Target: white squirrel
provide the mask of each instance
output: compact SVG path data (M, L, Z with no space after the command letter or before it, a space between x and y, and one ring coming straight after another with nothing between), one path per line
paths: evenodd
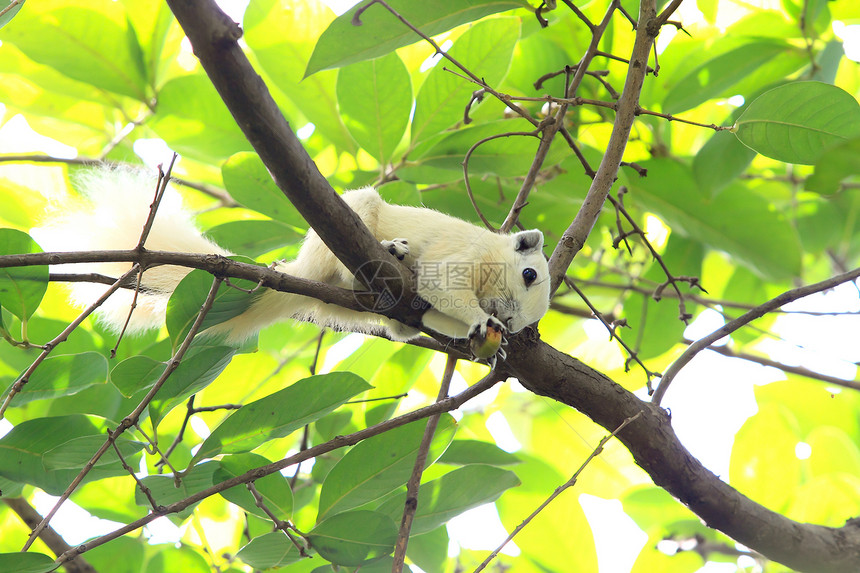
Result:
M539 320L548 309L550 285L547 262L542 252L543 234L535 229L504 236L434 210L386 203L372 187L345 192L342 197L383 245L415 272L417 293L432 306L422 317L423 326L453 338L471 338L476 332L486 336L487 325L512 334ZM155 179L139 170L99 168L85 172L76 180L85 198L67 202L33 235L45 251L76 251L135 248L154 196ZM308 321L339 330L385 335L402 342L416 337L420 331L379 314L351 310L308 297L266 289L242 315L209 328L211 334L226 335L228 342L239 343L270 324L291 318ZM228 251L205 238L194 223L193 215L183 207L178 193L168 187L145 245L150 250L229 255ZM324 244L314 230L309 230L295 260L276 263L275 269L286 274L348 288L362 288L348 270ZM169 296L191 269L165 265L146 269L129 329L137 332L162 325ZM123 289L112 296L98 311L101 320L118 331L126 322L134 293ZM104 285L73 282L70 295L77 305L88 305L104 292ZM74 266L73 272L91 272L117 277L129 270L130 263L98 263Z

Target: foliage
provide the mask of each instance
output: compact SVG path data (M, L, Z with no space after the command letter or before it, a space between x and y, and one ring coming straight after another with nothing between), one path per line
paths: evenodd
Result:
M36 489L58 496L149 392L159 392L71 493L71 500L96 516L129 523L178 504L168 517L181 529L181 546L151 544L135 531L83 553L99 571L229 571L276 568L286 571L389 571L409 479L426 421L413 421L344 448L337 439L430 403L438 388L444 356L428 349L286 323L264 330L253 350L194 341L180 363L173 363L213 282L203 270L191 273L172 298L163 332L118 340L92 320L59 337L77 314L44 265L0 269L0 384L11 429L0 440L0 485L3 497L32 499ZM845 56L833 23L860 23L860 7L849 0L783 0L781 11L754 7L755 2L701 0L663 29L609 204L567 274L611 326L610 342L586 339L583 328L591 313L575 290L564 285L540 326L544 341L608 373L628 390L641 390L685 350L683 318L718 312L728 321L799 283L814 283L859 263L860 68ZM616 10L598 41L599 52L570 101L563 94L610 3L597 1L535 13L522 1L390 1L409 22L431 35L457 64L445 59L380 5L337 17L319 0L252 0L243 17L244 47L321 171L338 190L374 183L389 202L424 205L482 224L467 194L464 173L478 211L495 227L500 227L535 160L539 127L562 105L568 106L561 134L546 149L520 223L543 230L551 247L558 243L582 204L609 139L633 44L631 22ZM194 184L183 191L209 235L231 252L265 263L292 255L308 225L275 185L187 47L165 3L152 0L42 0L0 14L0 97L8 118L20 113L35 131L78 149L79 157L137 164L142 142L158 138L183 156L173 173ZM474 568L486 555L464 547L450 559L448 521L472 508L493 501L507 530L516 526L575 471L606 432L585 418L510 386L453 416L443 414L430 447L407 559L428 573ZM856 389L832 390L836 380L785 366L783 379L754 389L758 408L736 435L728 479L732 487L790 518L835 526L860 513L860 434ZM610 441L602 458L515 539L521 555L497 557L518 571L597 571L596 545L577 493L622 501L625 511L649 537L632 570L694 572L707 560L735 560L732 543L651 482L619 444ZM59 183L65 193L79 167L0 136L9 164L0 168L0 255L41 252L29 235ZM30 553L17 553L29 530L1 504L0 570L38 572L54 568L40 540ZM775 321L772 315L733 333L726 351L760 361ZM206 326L237 315L254 296L221 284ZM514 457L496 446L487 422L504 418L523 448ZM655 545L667 539L697 540L702 551L665 555ZM470 385L486 374L485 366L459 361L458 372ZM280 469L246 487L248 472L287 459ZM292 539L309 541L314 559L305 559ZM308 463L298 450L327 445ZM812 456L798 459L796 444L810 444ZM635 18L637 1L619 3ZM515 105L536 120L530 123L511 110ZM214 496L213 484L237 482ZM783 571L779 564L762 562L766 571Z

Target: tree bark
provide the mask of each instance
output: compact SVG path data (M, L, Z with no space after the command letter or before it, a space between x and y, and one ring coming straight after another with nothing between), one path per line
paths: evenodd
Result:
M551 398L581 411L598 424L611 431L628 418L642 412L641 416L617 436L632 454L637 464L647 472L657 486L662 487L686 505L710 527L720 530L739 542L773 560L798 570L819 573L842 573L860 570L860 523L851 522L840 528L798 523L770 510L739 493L706 468L680 442L671 425L671 418L665 410L641 400L600 372L538 340L533 331L531 336L519 336L510 340L506 367L529 391Z

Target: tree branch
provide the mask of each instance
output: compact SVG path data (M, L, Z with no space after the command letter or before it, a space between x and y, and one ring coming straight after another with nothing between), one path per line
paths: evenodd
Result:
M275 290L312 297L325 302L356 310L366 310L373 307L375 296L371 293L352 291L324 283L291 276L269 268L232 260L221 255L142 250L109 251L46 252L15 255L0 255L0 268L39 265L50 265L105 262L126 262L137 263L144 267L163 265L173 265L204 270L218 277L242 278ZM105 282L103 277L92 277L97 282ZM131 282L124 286L135 287ZM107 279L111 284L117 279Z
M240 27L227 16L213 0L168 0L168 4L188 38L199 61L240 128L258 154L277 185L334 254L354 273L364 264L367 272L358 274L373 278L370 285L380 292L388 290L397 301L398 313L407 324L417 326L426 307L414 308L410 303L416 300L409 271L381 246L358 217L332 188L303 147L276 104L262 79L255 71L237 42L242 34ZM391 268L400 272L400 281L381 279L391 274ZM379 273L383 263L387 272Z
M723 337L728 335L745 325L791 302L812 294L826 290L860 277L860 268L858 268L814 284L808 285L787 291L731 321L690 345L680 357L674 361L664 374L652 398L654 404L659 405L670 384L680 370L700 352Z
M631 452L637 464L649 474L655 484L665 489L703 519L708 526L720 530L734 539L773 560L797 570L813 573L842 573L856 570L860 559L860 525L851 522L840 528L798 523L764 507L741 494L702 465L681 443L672 428L669 415L657 406L642 401L600 372L532 337L519 336L510 340L507 360L503 366L532 392L549 397L583 412L598 424L609 430L616 428L626 419L642 412L635 432L624 432L617 437Z
M338 436L327 442L312 447L268 465L253 469L164 507L160 511L151 513L108 534L90 541L85 545L69 549L56 559L57 564L63 564L73 559L78 555L126 534L132 532L165 515L179 512L211 496L236 486L251 482L301 462L337 449L357 444L363 440L409 423L440 413L457 409L472 398L488 390L505 378L493 370L484 378L459 394L347 435Z
M550 276L552 280L551 293L557 289L574 257L582 248L600 213L610 189L616 178L634 120L639 110L639 97L647 71L651 47L658 32L652 30L652 23L656 16L656 0L642 0L634 44L624 88L617 104L617 112L607 149L581 207L572 223L564 233L549 260Z
M42 520L42 516L23 498L3 498L3 500L21 519L30 529L36 528ZM73 549L54 529L49 526L41 531L39 537L55 555L59 556ZM78 557L65 563L66 573L97 573L96 569L82 557Z

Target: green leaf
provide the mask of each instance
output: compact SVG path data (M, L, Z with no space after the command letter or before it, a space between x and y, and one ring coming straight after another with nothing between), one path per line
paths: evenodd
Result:
M209 386L226 368L236 351L232 346L193 346L179 365L164 383L150 407L153 424L157 424L167 413L190 396ZM130 397L143 390L152 386L164 372L167 364L144 356L132 356L117 364L111 373L111 381L124 396Z
M404 63L395 52L376 59L354 63L339 70L337 82L337 98L344 124L358 144L383 165L388 163L407 128L412 106L412 91L410 75Z
M142 50L145 64L145 69L150 85L158 87L162 85L181 51L181 44L184 34L168 5L157 0L120 0L126 9L129 22L134 29Z
M274 182L269 172L256 153L245 152L232 155L222 166L222 175L225 187L232 197L244 206L286 224L295 229L307 230L308 225L296 209Z
M12 43L34 61L50 66L69 77L108 91L127 96L143 102L149 100L142 53L134 29L129 26L124 7L120 3L100 2L95 10L91 1L44 0L29 3L27 9L18 16L15 26L5 28L3 39Z
M459 465L482 464L497 466L502 466L519 464L521 460L514 455L503 450L494 444L477 440L454 440L439 459L438 463Z
M235 347L222 346L192 348L177 368L164 383L150 407L150 414L153 420L153 424L157 425L166 414L189 397L209 386L229 364L236 352Z
M668 555L657 548L657 544L666 537L662 535L651 535L641 551L632 568L630 573L650 573L658 571L662 573L693 573L700 570L705 563L703 557L694 551L680 551L673 555Z
M815 523L823 526L836 527L844 526L847 521L856 517L860 509L860 476L844 473L815 476L804 483L798 488L790 506L786 513L787 517L805 523Z
M297 561L301 558L295 546L282 531L275 531L256 537L238 551L236 557L248 565L257 569L267 569L286 566Z
M271 439L283 437L332 411L354 396L372 387L359 377L349 372L335 372L327 374L314 376L301 380L286 388L242 407L233 413L218 426L203 443L194 458L194 462L223 453L241 453L249 451Z
M727 187L716 198L708 199L701 196L692 178L689 168L673 160L660 159L640 163L648 170L648 175L642 178L630 169L624 169L633 190L632 198L644 208L656 214L676 231L718 250L724 251L759 274L775 279L787 278L799 275L801 264L798 239L790 224L772 209L769 201L738 184Z
M104 128L111 120L116 102L113 94L70 78L51 67L34 62L9 42L3 45L4 56L0 60L0 72L4 76L0 86L0 101L4 102L10 113L21 112L26 116L28 124L43 135L66 141L76 142L80 152L97 152L100 148L95 141L104 137ZM0 32L0 37L5 38L3 28Z
M70 499L95 517L125 523L133 521L146 515L147 511L134 503L133 488L128 487L128 475L115 478L104 479L76 489ZM179 462L179 458L174 451L171 458L173 463ZM136 463L133 459L128 465L134 466L140 460L139 456Z
M181 546L155 546L159 548L146 565L147 573L211 573L212 569L208 560L196 548L186 545Z
M695 519L695 515L687 508L663 489L655 486L642 486L631 491L623 496L622 503L624 511L644 532L659 532L663 534L671 534L668 528L669 525L682 520Z
M377 512L369 511L352 511L335 515L321 522L310 531L308 537L313 546L321 556L336 565L349 566L358 566L368 560L384 556L392 552L397 538L397 527L391 517Z
M111 372L111 382L120 392L124 397L130 397L142 389L150 387L154 384L163 372L166 366L164 362L154 360L146 356L139 355L130 357L116 365Z
M19 573L46 573L57 569L60 565L54 563L55 560L44 554L32 552L17 552L13 553L0 553L0 571L5 571Z
M446 527L443 526L423 535L409 536L408 553L409 560L424 571L445 571L448 557L448 548L450 544L450 539Z
M283 94L295 107L294 113L301 115L314 125L316 133L320 133L338 149L354 153L355 145L340 117L335 94L336 73L327 71L309 78L303 75L306 62L310 57L317 39L334 14L323 2L307 2L303 0L260 0L251 3L244 15L244 39L262 68L271 80L270 87L276 86L281 92L273 94L277 101ZM289 117L294 123L299 118Z
M46 359L37 368L28 381L13 399L16 407L35 400L47 399L76 394L82 390L91 386L105 383L107 379L107 359L97 352L86 352L81 354L54 356ZM2 394L4 398L8 394L8 390Z
M489 85L497 85L504 77L510 65L512 53L520 34L520 21L516 18L499 18L478 22L458 38L448 53L468 69L479 70L484 81ZM462 120L465 103L469 101L474 85L444 70L442 65L437 65L431 71L418 92L414 116L411 126L411 141L416 142L424 140Z
M766 404L761 406L759 412L747 420L737 433L731 455L730 466L730 482L733 487L770 509L781 512L787 508L794 491L801 483L801 464L795 453L795 448L800 439L796 422L790 411L783 406Z
M851 94L833 85L810 81L806 82L794 82L768 91L752 102L738 120L735 126L735 134L741 142L761 154L787 163L814 164L827 147L860 135L860 105Z
M598 571L598 566L593 534L579 501L577 491L566 491L542 510L538 520L521 531L516 538L517 547L535 562L535 567L529 570L535 573L551 571ZM515 527L538 506L545 501L548 493L569 479L547 463L546 458L564 465L576 465L575 459L584 459L588 454L571 456L570 446L565 436L571 429L565 422L557 425L558 442L563 444L562 452L550 445L542 449L543 458L535 458L524 451L520 454L524 463L517 467L517 477L523 481L521 486L508 491L495 502L502 524L509 530ZM604 473L600 482L614 481L614 477ZM557 523L565 523L564 528L554 527ZM587 437L589 442L593 441L592 437ZM582 436L581 427L577 431ZM580 488L588 487L578 484Z
M166 506L184 499L194 494L213 486L213 473L221 466L216 462L205 462L194 467L183 476L178 488L173 475L151 475L140 479L144 486L148 488L157 505L162 505ZM181 511L168 516L172 521L180 523L192 513L197 504L193 504ZM139 487L134 492L136 505L146 507L151 507L151 503Z
M90 461L93 455L106 441L106 435L94 435L75 438L45 452L43 458L43 465L47 471L66 469L74 469L79 470ZM144 448L144 445L123 435L117 438L115 442L126 462L133 467L139 459L134 456ZM115 451L111 446L96 463L96 467L121 463Z
M754 71L785 51L792 50L792 46L785 42L763 40L752 42L718 56L702 64L680 80L668 94L663 103L663 108L666 113L675 114L693 108L710 99L720 96L726 90L742 80Z
M624 302L623 315L627 319L630 329L619 330L619 334L627 344L631 345L642 359L654 358L666 352L681 341L686 325L680 318L680 308L678 298L667 295L658 301L654 299L653 294L631 293ZM670 236L662 255L663 261L674 276L701 276L704 249L701 244L674 233ZM644 274L644 278L656 284L663 284L668 279L660 264L653 262ZM694 313L695 303L686 299L685 308L687 313ZM688 292L688 288L681 283L682 294ZM672 287L668 285L664 291L672 292Z
M805 378L798 375L788 374L787 379L755 387L755 396L757 404L761 407L766 405L787 408L793 415L798 427L798 436L808 436L814 433L816 428L822 426L837 427L853 438L855 442L860 442L860 418L856 414L860 409L860 395L855 392L843 392L836 394L827 386L818 381Z
M504 177L522 176L530 167L539 144L539 138L517 134L505 137L495 137L513 132L513 124L507 120L499 120L457 130L433 141L432 145L413 154L407 169L398 170L398 174L402 174L409 180L409 169L416 165L438 169L450 170L456 173L458 179L462 177L465 155L472 146L484 139L492 137L495 138L480 144L469 157L468 170L473 179L483 175L496 175ZM551 146L544 163L547 168L560 162L569 152L564 143L560 141Z
M0 476L0 492L3 492L3 497L17 497L22 496L25 484L13 481Z
M841 429L831 426L820 426L812 431L804 440L811 447L811 454L808 460L810 474L814 476L841 473L860 476L860 449L852 438Z
M833 202L823 197L804 194L806 196L799 196L796 205L796 217L795 222L801 242L806 251L811 254L820 254L829 249L838 245L843 233L850 233L848 229L843 223L845 213L840 212L839 207Z
M77 414L62 416L37 418L19 423L0 439L0 475L10 480L34 485L53 495L60 495L80 471L80 467L74 469L46 471L44 460L45 453L59 447L77 438L87 436L95 436L104 441L107 435L86 416ZM94 467L85 478L85 482L127 474L118 464L104 467Z
M471 465L462 467L444 475L440 478L421 485L418 494L419 503L412 527L412 533L416 535L429 532L469 509L494 501L506 490L521 483L513 472L485 465ZM405 493L388 500L378 509L382 512L398 520L404 508Z
M693 172L697 183L703 194L710 197L714 197L724 188L736 179L749 165L757 154L753 150L740 143L737 138L727 131L718 131L713 134L695 156L692 163Z
M358 507L387 495L406 483L411 475L427 421L422 419L370 438L353 447L328 473L320 491L318 523L333 514ZM449 414L440 419L430 447L425 467L429 466L443 453L450 443L456 430L456 422Z
M280 248L292 243L297 243L304 234L291 227L277 221L263 220L238 220L229 222L207 229L206 234L208 238L229 251L250 257L256 257Z
M829 196L839 191L842 183L845 179L860 174L860 165L858 165L858 157L860 157L860 138L854 138L836 144L828 148L815 163L815 172L804 182L804 189Z
M158 92L158 112L148 124L173 149L187 156L196 158L209 162L218 162L240 151L250 151L252 148L208 78L203 72L172 78Z
M141 564L146 561L145 552L156 548L148 544L148 539L141 536L134 537L128 536L122 536L107 543L87 550L86 561L90 563L97 572L111 571L111 573L141 573ZM163 549L164 545L158 548Z
M0 268L0 306L6 309L23 321L32 316L42 299L47 289L49 271L47 266L31 266L29 267L18 267ZM42 252L41 248L26 233L13 229L0 229L0 255L22 254Z
M281 520L291 519L293 506L293 494L285 477L279 471L253 481L266 506ZM254 453L248 453L226 456L220 460L220 468L214 472L213 479L214 483L219 483L235 477L255 468L270 464L270 460ZM257 504L255 498L245 485L240 485L221 492L220 495L232 503L242 508L247 512L267 520L271 518Z
M0 12L5 12L0 18L0 28L6 25L20 10L23 5L23 0L22 0L16 5L9 8L13 1L14 0L4 0L0 2Z
M309 76L319 71L338 67L387 54L400 47L420 41L419 37L381 6L374 6L361 14L361 26L355 26L352 21L356 12L361 6L357 5L334 20L320 37L307 66L305 76ZM429 36L439 34L462 24L475 21L491 14L523 7L524 3L513 0L472 0L468 2L457 0L436 0L432 2L411 2L407 0L392 0L389 4L410 23Z
M212 286L213 277L205 271L197 269L188 274L175 289L168 302L166 320L166 324L174 350L179 347L195 322ZM222 283L219 287L212 306L202 322L199 332L243 314L252 304L260 292L246 292ZM231 279L232 284L242 289L253 290L257 285L245 279ZM238 261L244 257L232 257Z

